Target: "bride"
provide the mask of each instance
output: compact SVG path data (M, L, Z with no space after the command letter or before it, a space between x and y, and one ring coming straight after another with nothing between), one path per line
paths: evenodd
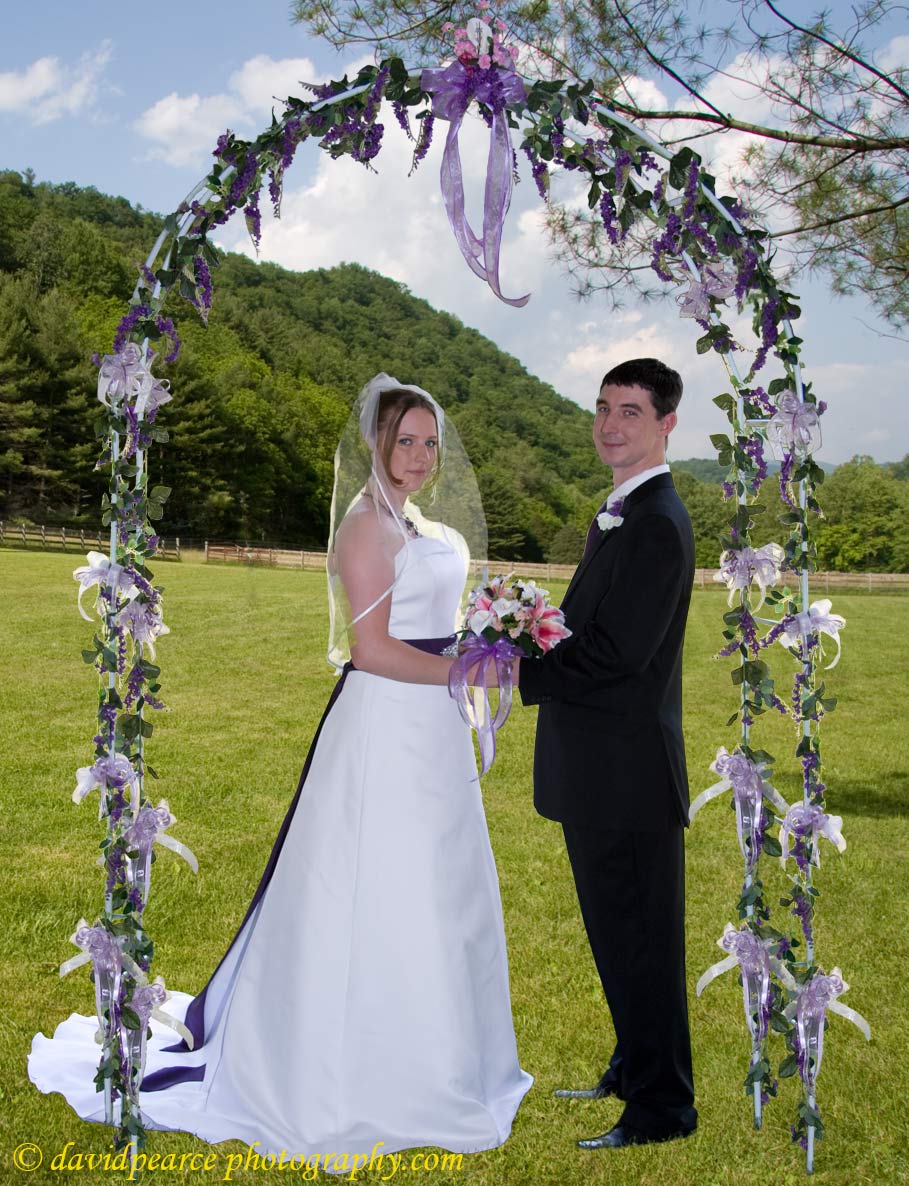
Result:
M166 1006L194 1035L193 1049L153 1020L140 1101L145 1127L193 1132L211 1143L237 1138L267 1154L368 1153L381 1141L383 1153L426 1145L463 1153L495 1148L507 1139L518 1105L533 1081L517 1062L501 905L469 732L447 690L452 634L467 573L468 546L485 547L485 527L473 472L438 404L429 394L382 373L363 388L337 450L329 548L330 660L342 670L262 878L240 928L204 989L195 998L175 991ZM84 1120L104 1121L103 1098L94 1088L97 1018L73 1014L48 1037L34 1036L28 1074L42 1092L60 1091Z

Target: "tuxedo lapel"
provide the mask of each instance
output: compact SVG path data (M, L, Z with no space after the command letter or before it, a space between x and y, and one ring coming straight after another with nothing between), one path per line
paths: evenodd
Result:
M626 528L624 522L622 525L603 532L586 557L582 558L572 577L561 604L563 608L595 558L604 546L620 532ZM654 476L633 490L624 498L622 506L622 519L626 518L636 505L645 500L649 493L659 489L674 488L671 474L663 473Z
M590 551L581 561L574 573L561 603L563 607L585 572L600 551L615 535L620 528L613 528L608 531L603 532Z

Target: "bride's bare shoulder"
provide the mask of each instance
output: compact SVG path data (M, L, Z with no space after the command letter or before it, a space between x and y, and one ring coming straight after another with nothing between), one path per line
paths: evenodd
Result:
M387 552L394 549L398 541L398 533L377 514L374 505L365 498L361 498L348 512L337 531L335 542L335 550L342 555L355 555L359 553Z

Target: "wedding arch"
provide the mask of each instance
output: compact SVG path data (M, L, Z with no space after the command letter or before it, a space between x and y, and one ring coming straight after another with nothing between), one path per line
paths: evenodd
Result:
M720 355L730 387L714 399L730 428L710 438L728 475L722 490L731 510L718 574L730 591L722 633L737 705L726 726L739 725L733 752L720 745L713 767L720 780L693 800L692 819L706 802L729 790L744 867L741 895L718 943L726 955L700 977L697 993L727 968L740 973L750 1048L744 1084L756 1127L781 1078L798 1075L802 1089L791 1134L806 1150L806 1169L813 1171L815 1140L823 1134L816 1090L828 1013L840 1013L871 1036L865 1020L838 1000L847 987L836 967L826 974L815 957L814 930L821 839L844 849L840 819L827 813L819 725L836 705L823 677L825 648L837 663L843 622L827 600L810 603L809 578L815 561L814 526L823 471L815 460L824 406L802 375L797 298L777 283L765 248L766 236L733 197L717 197L715 181L689 146L674 153L611 109L592 85L523 79L502 22L488 23L487 2L480 0L481 17L453 31L455 58L445 67L413 72L396 56L286 102L285 113L253 141L240 140L229 131L218 139L211 171L163 223L108 354L98 361L100 460L111 480L101 508L111 545L74 572L82 593L96 587L96 634L82 657L101 676L92 764L77 771L76 803L98 789L106 896L94 925L81 920L71 940L80 950L60 971L91 963L102 1051L95 1082L104 1093L106 1122L117 1128L117 1148L141 1149L146 1138L138 1102L150 1016L169 1024L163 980L149 981L153 947L145 924L154 844L170 847L196 868L194 855L166 831L175 822L165 799L153 807L148 782L159 777L146 759L154 712L164 707L154 642L167 631L161 594L149 566L159 544L155 528L170 490L150 483L149 454L168 437L156 416L173 395L152 368L175 359L181 344L164 300L178 292L207 320L218 257L208 236L241 210L255 245L260 239L260 193L264 187L278 217L284 176L300 146L311 138L334 158L348 155L368 168L383 146L382 102L389 103L418 165L429 149L436 118L448 124L441 169L442 193L452 229L469 268L503 301L522 306L529 298L502 296L498 256L516 162L511 133L518 133L541 198L547 201L552 170L574 171L587 185L588 201L615 245L634 229L649 228L652 268L667 285L687 284L677 303L702 328L696 351ZM491 130L482 228L477 233L466 218L458 142L461 121L472 104ZM801 770L802 796L790 806L772 785L775 758L755 741L759 718L770 711L792 722L792 762ZM768 478L767 449L779 460L782 542L752 546L759 498ZM764 892L762 858L782 861L788 888L781 919ZM749 308L755 340L750 363L728 320ZM785 1055L774 1070L769 1047L773 1032L782 1040ZM762 386L757 377L772 356L779 373Z

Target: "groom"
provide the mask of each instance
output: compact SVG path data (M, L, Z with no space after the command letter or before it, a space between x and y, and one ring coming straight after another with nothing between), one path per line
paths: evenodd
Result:
M515 673L524 705L540 704L534 760L534 802L540 815L561 822L587 934L614 1025L617 1046L595 1089L557 1092L560 1096L594 1098L616 1095L625 1105L617 1124L604 1134L577 1143L583 1148L621 1147L689 1136L696 1127L685 977L684 938L684 828L688 822L688 789L682 728L682 649L694 569L694 542L689 518L665 463L666 439L676 424L683 383L677 373L656 359L637 359L617 366L602 379L592 435L601 461L612 469L614 490L591 525L584 554L561 605L572 635L540 659L520 659Z

